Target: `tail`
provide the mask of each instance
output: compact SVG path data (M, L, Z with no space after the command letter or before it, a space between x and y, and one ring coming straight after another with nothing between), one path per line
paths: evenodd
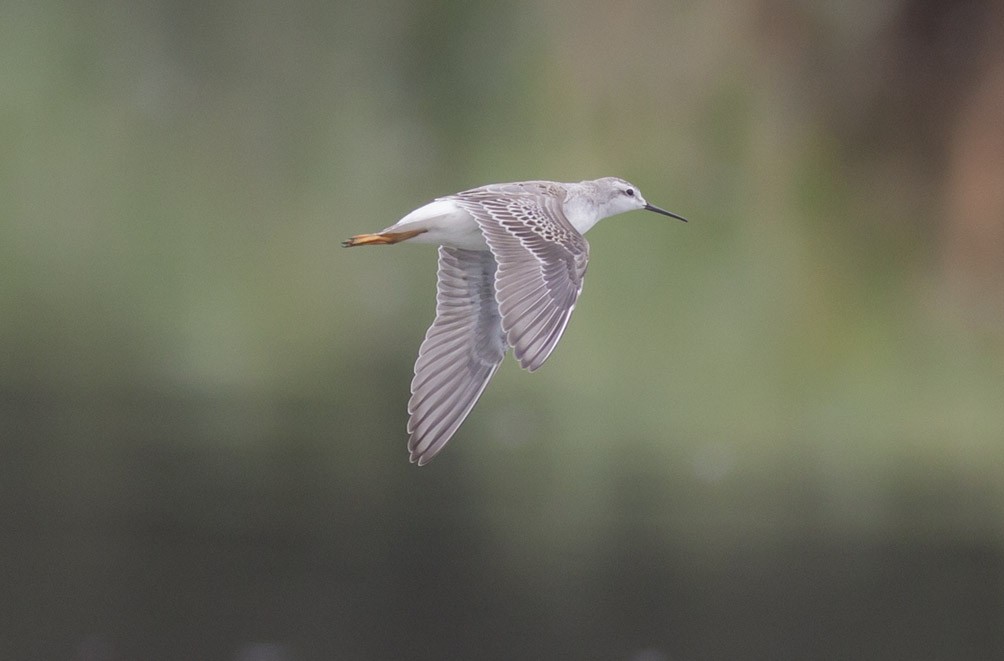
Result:
M353 236L341 243L342 247L353 247L367 245L388 245L398 243L412 238L427 231L426 229L419 229L400 232L384 232L373 234L363 234Z

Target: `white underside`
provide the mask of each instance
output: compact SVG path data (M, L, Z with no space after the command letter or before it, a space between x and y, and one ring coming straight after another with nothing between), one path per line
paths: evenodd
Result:
M475 219L455 202L448 199L438 199L409 213L394 225L385 229L384 232L399 232L420 229L427 231L408 240L409 243L426 243L470 250L487 250L488 246Z

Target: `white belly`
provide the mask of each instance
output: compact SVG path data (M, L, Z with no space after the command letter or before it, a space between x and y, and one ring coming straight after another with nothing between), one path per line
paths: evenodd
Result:
M409 243L426 243L470 250L488 250L487 245L475 219L452 200L446 199L438 199L409 213L394 225L384 230L386 232L399 232L409 230L423 229L427 231L408 240Z

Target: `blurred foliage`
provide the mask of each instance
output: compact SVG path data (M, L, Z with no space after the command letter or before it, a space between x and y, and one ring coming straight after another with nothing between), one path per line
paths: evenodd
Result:
M0 10L0 409L0 498L4 527L0 657L104 659L521 658L991 658L1004 654L1004 127L1004 4L907 1L690 3L292 2L13 2ZM406 463L405 407L414 354L434 311L435 251L410 247L342 252L337 243L350 234L378 230L433 197L489 182L541 178L571 181L608 175L627 177L653 202L689 217L689 226L639 214L610 219L591 232L592 259L583 297L561 345L541 372L529 376L508 362L442 456L423 470Z

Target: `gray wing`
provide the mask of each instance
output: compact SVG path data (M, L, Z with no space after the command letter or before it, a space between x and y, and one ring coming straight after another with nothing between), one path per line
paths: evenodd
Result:
M497 263L491 252L440 247L437 292L437 314L420 348L408 406L411 461L423 466L442 449L471 410L499 365L507 349L493 287Z
M589 244L566 218L561 208L562 191L544 190L544 184L533 183L533 189L493 191L491 187L461 193L454 198L474 216L498 265L495 281L495 290L507 343L513 347L515 357L523 368L533 371L540 367L553 350L567 324L581 290L588 260Z

